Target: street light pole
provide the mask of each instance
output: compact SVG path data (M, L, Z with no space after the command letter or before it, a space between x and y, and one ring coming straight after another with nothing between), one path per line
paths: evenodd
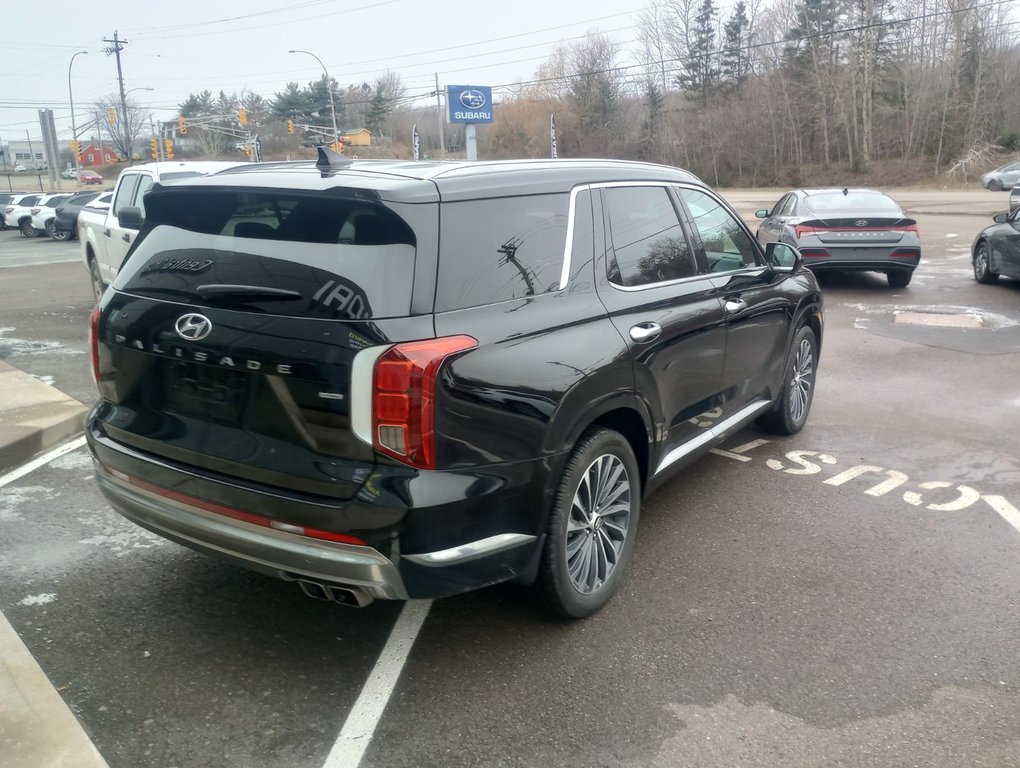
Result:
M89 51L82 50L73 54L70 60L68 68L68 81L69 97L72 128L72 139L77 139L76 127L73 102L71 79L71 68L76 57L79 55L87 54ZM77 164L77 158L75 158L75 164Z
M333 141L333 145L336 145L338 138L336 115L331 83L331 79L327 70L321 59L312 52L305 50L289 50L288 53L303 53L311 56L316 59L322 68L326 79L326 85L329 98L332 119Z

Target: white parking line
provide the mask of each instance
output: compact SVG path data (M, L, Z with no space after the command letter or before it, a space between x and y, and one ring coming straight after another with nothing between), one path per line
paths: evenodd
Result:
M324 764L324 768L357 768L370 742L395 687L410 651L432 604L432 600L408 601L404 606L378 659L366 682Z
M4 487L40 467L61 456L85 445L86 439L83 435L43 455L0 477L0 487Z

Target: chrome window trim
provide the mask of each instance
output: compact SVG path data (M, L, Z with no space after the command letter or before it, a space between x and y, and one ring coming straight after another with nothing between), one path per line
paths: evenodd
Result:
M573 245L577 196L583 191L590 191L591 185L586 184L577 186L571 189L568 206L568 216L566 228L566 240L564 248L563 262L560 279L557 290L562 291L567 287L570 273L572 244Z

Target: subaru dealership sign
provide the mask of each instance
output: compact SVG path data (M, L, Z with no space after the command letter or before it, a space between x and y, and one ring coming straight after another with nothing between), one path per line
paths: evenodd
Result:
M489 123L493 122L492 111L492 98L491 87L466 85L447 85L447 96L448 120L451 123L466 124Z

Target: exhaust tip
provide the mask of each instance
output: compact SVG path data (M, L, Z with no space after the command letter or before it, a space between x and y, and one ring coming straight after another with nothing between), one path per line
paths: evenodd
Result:
M374 598L362 591L354 588L325 584L304 579L296 579L297 583L306 596L318 600L335 602L342 605L353 607L365 607L373 602Z

